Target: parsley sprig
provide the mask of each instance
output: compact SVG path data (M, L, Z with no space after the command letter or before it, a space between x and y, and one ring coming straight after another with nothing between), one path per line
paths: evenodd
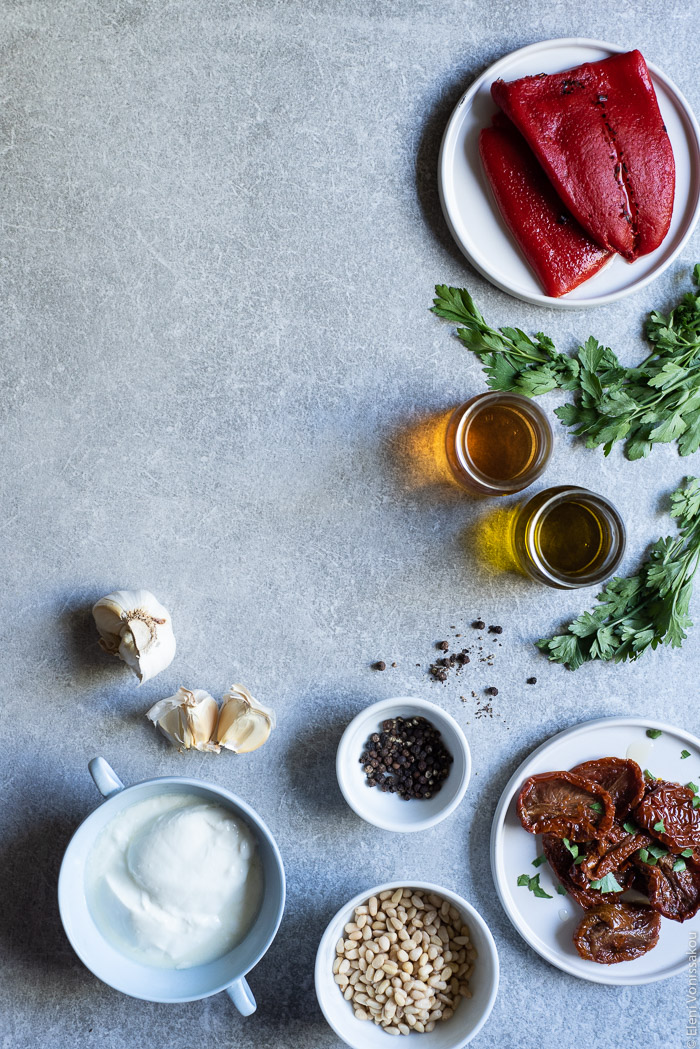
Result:
M654 444L677 441L679 453L684 457L700 449L700 293L688 292L668 315L652 311L645 330L653 351L635 368L623 367L614 352L591 336L572 356L557 351L552 340L541 332L532 337L516 327L493 328L486 322L467 290L438 284L432 312L457 324L457 337L482 360L490 389L516 392L532 398L558 388L575 393L575 399L555 410L558 418L591 448L603 446L606 456L617 442L624 441L626 457L632 460L648 456ZM700 263L693 270L694 282L700 286Z
M612 661L635 660L649 648L654 649L662 644L680 647L692 622L688 614L694 578L700 559L700 480L690 477L671 496L671 515L678 521L679 535L657 540L635 576L612 578L597 597L598 605L591 611L586 611L571 622L563 633L535 642L552 661L564 664L573 670L592 660Z

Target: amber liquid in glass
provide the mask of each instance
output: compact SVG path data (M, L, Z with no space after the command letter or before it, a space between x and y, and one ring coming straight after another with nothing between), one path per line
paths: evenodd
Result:
M531 422L515 408L509 405L487 405L477 413L465 429L464 438L466 457L480 474L495 481L511 481L522 475L530 466L536 457L539 447L538 436Z

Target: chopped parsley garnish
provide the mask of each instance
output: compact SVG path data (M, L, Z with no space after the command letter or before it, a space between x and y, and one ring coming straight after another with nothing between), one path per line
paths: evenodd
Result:
M662 845L658 844L653 844L648 846L648 852L657 860L662 857L668 854L669 850Z
M682 871L686 869L686 864L684 858L678 858L674 863L672 868L674 872L678 871Z
M690 848L683 850L680 855L687 858L692 857L694 851Z
M579 850L578 845L572 844L568 838L563 838L562 841L567 850L568 850L575 860L579 855Z
M540 875L539 874L532 876L525 874L523 874L518 877L517 882L518 886L527 886L528 890L534 894L538 898L543 898L552 899L553 897L545 892L545 891L539 884Z
M630 834L634 834L638 833L638 828L636 824L630 820L623 823L623 828L626 832Z
M567 895L567 889L562 885L558 883L556 887L556 890L558 894L563 895Z
M535 858L532 862L532 866L538 867L542 865L547 862L546 855L542 854Z
M656 833L665 833L665 827L663 819L654 824L653 829Z
M662 731L657 729L646 729L646 736L652 739L657 739L662 735Z
M591 881L591 888L599 890L602 893L619 892L623 892L624 890L615 877L613 873L609 873L603 879Z
M699 789L698 785L691 781L690 781L686 783L687 787L692 790L694 794L697 794L700 788Z
M658 778L647 769L644 769L644 776L650 779L655 780Z
M688 750L684 749L681 752L681 759L686 759L691 756L690 752Z
M589 807L594 811L598 813L603 813L603 808L600 802L596 801L592 801L594 802L589 803Z

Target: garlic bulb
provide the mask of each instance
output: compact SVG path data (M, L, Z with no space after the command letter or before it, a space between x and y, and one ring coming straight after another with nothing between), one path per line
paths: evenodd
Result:
M216 732L216 741L223 747L237 753L246 753L256 749L265 743L275 725L275 716L273 712L255 700L242 685L233 685L223 696Z
M140 684L152 678L172 662L176 647L171 618L168 612L148 590L126 591L114 592L99 600L93 607L93 614L100 636L100 644L104 651L118 656L137 674Z
M212 741L217 723L218 709L216 701L207 691L199 689L189 690L181 686L175 695L159 701L147 711L146 716L155 724L171 743L181 750L193 748L200 751L209 751L220 752L220 747Z

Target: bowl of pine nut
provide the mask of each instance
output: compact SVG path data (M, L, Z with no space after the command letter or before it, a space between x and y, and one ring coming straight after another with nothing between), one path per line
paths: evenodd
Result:
M357 895L338 911L327 927L318 948L315 967L315 985L318 1002L327 1021L338 1036L353 1049L385 1049L388 1036L419 1035L422 1049L460 1049L474 1038L488 1019L497 995L499 979L498 953L490 930L474 907L454 892L427 882L384 883Z

